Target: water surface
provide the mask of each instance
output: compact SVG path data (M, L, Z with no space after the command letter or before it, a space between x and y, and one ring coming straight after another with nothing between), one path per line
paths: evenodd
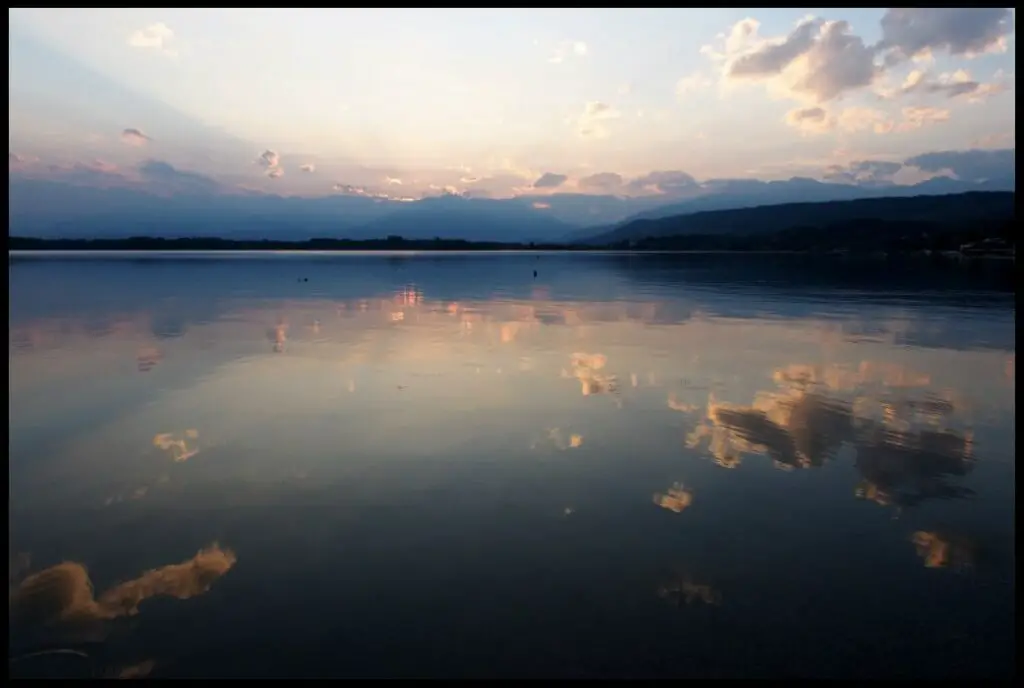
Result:
M1009 677L1014 670L1014 308L1012 263L945 264L769 257L519 254L131 255L17 256L10 259L10 653L17 671L163 677L827 677Z

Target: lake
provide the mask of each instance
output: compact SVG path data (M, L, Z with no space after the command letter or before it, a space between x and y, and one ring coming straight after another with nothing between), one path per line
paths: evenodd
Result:
M194 677L760 677L1010 678L1015 672L1015 316L1012 261L849 260L779 255L478 254L193 254L16 255L9 259L10 672L14 675Z

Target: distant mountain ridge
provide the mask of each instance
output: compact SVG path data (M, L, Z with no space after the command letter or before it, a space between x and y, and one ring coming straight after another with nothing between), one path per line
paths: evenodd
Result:
M238 239L304 240L319 237L362 239L398 236L419 240L438 238L509 242L553 242L596 241L636 221L742 208L775 206L796 202L836 202L870 198L944 194L978 190L1014 190L1015 180L1010 178L978 184L942 177L911 186L881 185L857 186L797 178L784 181L712 180L694 189L695 197L683 200L666 196L623 197L611 195L564 194L520 196L505 200L447 195L407 202L356 195L338 195L307 198L240 192L227 193L203 186L202 177L168 169L169 181L183 176L188 185L175 193L158 194L138 187L107 186L103 188L72 180L57 181L10 176L9 181L9 235L45 238L122 238L141 235L173 237L218 237Z
M855 233L859 225L918 225L924 230L1005 222L1015 217L1015 192L975 191L956 194L871 198L811 203L796 203L691 213L653 219L638 219L578 243L593 245L611 245L668 237L732 235L746 237L793 231L810 232L833 228Z
M416 202L401 204L387 215L355 228L347 237L354 239L372 239L394 236L420 240L440 237L444 239L537 242L559 238L572 231L573 226L549 216L527 205L517 204L495 205L501 202L488 199L467 199L456 196L429 197Z
M724 191L661 206L642 212L608 226L575 232L569 239L591 243L602 243L612 232L641 220L651 220L706 212L767 207L798 203L822 203L852 201L861 199L890 198L959 194L977 191L1015 192L1015 178L989 180L981 183L969 183L947 177L936 177L914 185L881 184L870 186L859 186L822 182L812 179L794 178L785 182L755 182L748 186L742 183L730 183Z

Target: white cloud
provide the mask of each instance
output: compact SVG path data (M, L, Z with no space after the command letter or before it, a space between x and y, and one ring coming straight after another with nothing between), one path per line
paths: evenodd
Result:
M712 86L713 82L709 77L700 72L696 72L688 76L681 78L676 85L676 94L680 99L684 99L689 96L704 90Z
M905 132L910 131L934 124L946 122L950 120L950 111L946 109L927 107L916 107L912 106L902 108L901 112L902 116L902 120L896 123L895 128L896 132Z
M878 109L862 107L852 107L844 109L837 114L830 113L820 106L794 109L785 116L786 123L807 135L815 135L835 131L847 133L869 132L879 135L894 133L905 133L928 126L950 121L950 110L930 107L909 106L901 108L898 115L892 115Z
M846 95L878 84L889 70L904 62L912 60L916 68L902 87L880 88L878 95L885 97L926 93L968 98L976 103L1007 89L1007 84L985 84L974 80L962 69L931 79L925 71L939 53L969 58L987 52L1006 51L1008 37L1013 33L1013 13L1004 8L889 8L879 23L883 38L876 45L867 45L861 37L853 33L848 22L804 17L784 36L764 37L759 34L760 24L751 17L740 21L718 36L715 44L700 50L717 67L723 86L744 82L763 83L772 94L806 103L805 109L841 99Z
M370 190L364 187L349 184L335 183L332 188L333 191L342 195L363 196L377 198L387 198L387 195L379 192Z
M835 123L839 130L849 133L854 133L864 131L870 131L876 134L886 134L891 132L895 126L891 118L884 112L878 109L863 107L853 107L842 110L836 118Z
M1007 91L1013 88L1013 78L1000 71L996 72L991 82L983 82L976 80L968 70L964 69L941 73L935 76L925 69L914 69L908 73L899 87L879 89L879 96L889 99L905 96L939 96L960 99L973 103L983 102L989 98Z
M610 134L606 123L621 117L621 113L608 104L598 101L592 101L585 104L583 114L569 120L576 125L580 136L592 138L605 138Z
M714 53L723 64L723 75L726 80L762 82L785 97L820 104L836 99L845 93L870 85L881 73L881 68L875 64L875 51L850 31L848 22L805 18L786 36L762 40L757 34L757 25L745 20L734 27L727 39L725 53Z
M586 42L578 41L561 41L553 50L547 61L553 64L559 64L564 62L571 57L581 58L587 56L589 51Z
M316 169L315 164L311 163L307 163L300 166L300 171L307 173L313 173Z
M137 30L130 34L127 40L129 46L137 48L155 50L169 57L177 57L177 51L173 46L175 39L175 32L163 22L158 22Z

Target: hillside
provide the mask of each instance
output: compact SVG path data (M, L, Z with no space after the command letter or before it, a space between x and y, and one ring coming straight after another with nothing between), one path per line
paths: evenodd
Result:
M721 185L711 184L712 188L721 187L709 194L677 203L659 206L634 215L615 225L622 226L634 220L663 218L700 212L800 203L838 202L871 198L886 198L957 194L972 191L1015 191L1015 181L1013 177L993 179L978 183L966 182L942 176L911 185L881 184L865 186L824 182L812 179L795 177L789 180L764 182L752 180L734 181Z
M856 233L859 227L889 225L913 226L915 230L934 233L948 231L979 223L998 223L1013 219L1015 213L1013 192L969 192L949 195L874 198L816 203L797 203L694 213L664 218L636 220L608 232L592 237L582 242L591 245L614 245L668 237L764 237L784 232L799 232L807 238L830 229L846 233ZM835 243L833 236L828 243Z

